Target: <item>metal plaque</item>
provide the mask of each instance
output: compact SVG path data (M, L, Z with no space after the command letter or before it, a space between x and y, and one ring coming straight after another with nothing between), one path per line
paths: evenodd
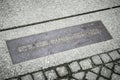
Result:
M60 29L55 30L38 34L29 36L16 39L10 40L9 40L6 42L13 62L13 64L37 58L45 56L56 53L72 49L87 45L91 44L108 40L112 39L112 37L107 30L101 21L93 21L95 22L84 23L86 24L77 25Z

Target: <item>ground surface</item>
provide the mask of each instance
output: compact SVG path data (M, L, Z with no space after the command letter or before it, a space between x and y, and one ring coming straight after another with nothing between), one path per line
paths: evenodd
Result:
M4 79L11 80L57 80L120 80L120 27L120 0L67 0L63 1L59 0L35 0L37 1L29 0L0 0L0 80L6 80ZM109 33L112 35L113 39L106 41L101 42L90 45L69 50L55 54L44 57L38 58L16 64L13 64L5 41L9 40L41 33L49 31L68 27L93 21L97 21L98 20L102 21Z

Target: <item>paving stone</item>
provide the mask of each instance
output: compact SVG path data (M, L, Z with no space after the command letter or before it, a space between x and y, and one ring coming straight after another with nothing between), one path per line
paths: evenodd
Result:
M69 66L72 72L76 72L80 70L81 69L78 63L76 62L72 62Z
M120 54L120 49L118 51Z
M101 77L97 80L106 80L108 79L104 79L103 77Z
M19 80L17 79L9 79L12 80Z
M80 73L76 73L72 75L74 78L79 79L83 79L83 78L85 74L85 72L78 72Z
M45 78L42 72L37 72L33 74L34 80L45 80Z
M110 80L120 80L120 75L114 74L112 74L112 79Z
M100 67L95 67L97 68L93 68L92 71L96 73L99 73L100 69Z
M31 75L25 75L27 76L23 76L22 75L21 80L33 80Z
M97 76L97 75L91 72L88 72L86 75L86 79L89 80L96 80Z
M87 59L79 62L83 70L87 69L92 68L91 60L89 59Z
M109 78L111 74L111 70L108 69L104 67L102 67L101 74L102 75L105 77Z
M46 71L45 74L48 80L53 80L57 78L57 76L54 70L49 70L51 71Z
M114 70L115 72L120 74L120 66L119 65L115 65Z
M69 79L72 80L77 80L75 79Z
M57 71L60 76L63 77L61 76L66 76L68 73L67 69L65 69L67 68L63 66L61 67L56 68Z
M111 70L113 66L113 63L108 63L107 65L106 63L106 67L110 68Z
M109 54L112 58L113 60L120 59L120 54L116 51L112 51L114 52L110 52Z
M93 56L92 59L95 64L98 65L98 64L102 64L102 62L99 56Z
M62 0L53 1L55 0L51 1L52 0L48 1L46 0L40 1L42 0L38 1L40 0L35 1L31 0L23 0L21 3L21 0L9 0L5 1L0 0L0 6L1 10L0 8L1 15L0 13L0 18L3 18L0 21L0 25L1 25L0 29L4 29L13 27L14 26L22 25L27 24L38 22L40 22L53 19L67 16L76 14L80 14L86 12L102 9L109 7L114 7L112 6L119 5L119 3L120 5L119 0L117 4L117 0L109 0L111 1L105 0L106 1L102 0L79 0L81 1L77 0L69 0L61 1ZM2 7L3 2L4 4ZM15 21L10 21L13 20ZM89 9L88 7L89 5ZM34 15L33 13L34 11Z
M119 61L116 62L120 63L120 59Z
M104 63L110 62L111 60L111 58L106 54L101 54L100 56Z
M64 79L59 79L62 80L69 80L66 78Z

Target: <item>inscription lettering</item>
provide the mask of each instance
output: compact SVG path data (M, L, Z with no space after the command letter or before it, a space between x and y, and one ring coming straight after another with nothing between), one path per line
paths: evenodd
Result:
M36 49L38 48L42 48L46 46L57 44L66 42L71 40L80 38L84 37L88 37L98 34L102 33L101 32L101 31L97 29L90 29L92 30L88 30L83 32L76 33L69 35L65 35L67 36L57 38L53 40L49 40L37 42L35 43L22 46L18 47L18 52L22 53L23 52Z

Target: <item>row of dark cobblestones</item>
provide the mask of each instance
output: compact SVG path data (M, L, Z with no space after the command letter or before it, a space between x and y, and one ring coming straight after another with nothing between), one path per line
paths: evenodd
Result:
M59 66L49 67L49 68L34 72L23 75L20 75L20 76L9 79L6 80L120 80L120 49L115 49L117 50L114 50L107 52L99 54L89 57L82 59L71 61L71 62L58 65Z

